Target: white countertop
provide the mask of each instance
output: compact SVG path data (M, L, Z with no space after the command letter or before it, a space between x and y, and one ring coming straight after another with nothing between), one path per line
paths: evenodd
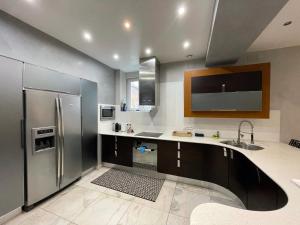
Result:
M187 142L217 145L227 147L238 151L245 155L250 160L263 171L285 191L288 197L288 201L287 205L280 209L273 211L252 211L230 207L225 205L213 203L202 204L196 207L193 211L190 218L191 225L300 225L300 188L291 179L300 179L300 150L283 143L271 142L257 142L256 144L264 147L264 150L256 151L251 151L238 148L220 143L221 139L217 140L205 137L178 137L172 136L171 133L165 133L158 138L146 138L149 139L165 140L174 141ZM140 137L133 134L128 134L124 132L102 131L99 134L133 137Z

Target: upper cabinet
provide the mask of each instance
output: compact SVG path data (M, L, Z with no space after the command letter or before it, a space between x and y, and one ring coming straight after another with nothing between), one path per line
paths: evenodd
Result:
M259 64L242 66L215 68L200 70L189 71L185 72L184 83L184 107L185 117L208 117L231 118L269 118L270 86L270 64L266 63L264 64Z

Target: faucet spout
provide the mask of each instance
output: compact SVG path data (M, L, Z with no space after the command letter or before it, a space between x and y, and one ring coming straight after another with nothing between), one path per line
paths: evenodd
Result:
M240 144L241 133L246 133L247 132L242 132L241 129L241 128L244 123L248 123L250 125L251 129L251 144L254 144L254 127L251 121L247 120L242 120L239 125L238 132L238 134L237 143Z

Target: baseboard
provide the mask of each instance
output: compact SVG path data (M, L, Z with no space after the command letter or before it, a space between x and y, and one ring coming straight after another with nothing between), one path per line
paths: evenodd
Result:
M0 217L0 224L3 224L9 220L16 217L17 215L21 214L22 210L21 207L18 208Z

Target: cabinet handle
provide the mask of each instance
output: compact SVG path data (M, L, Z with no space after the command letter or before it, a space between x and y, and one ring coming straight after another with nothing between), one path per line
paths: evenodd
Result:
M117 142L117 136L115 136L115 142Z
M225 148L223 148L224 152L224 157L227 157L227 149Z
M115 150L117 150L118 149L117 144L116 142L115 144Z
M117 151L115 151L115 157L119 156L118 155Z
M180 142L178 142L178 150L180 150Z
M261 184L261 181L260 172L258 168L256 168L257 171L258 183Z
M177 166L179 169L181 165L180 160L177 160Z
M177 154L177 158L180 159L180 151L178 151Z
M233 150L230 150L231 156L232 161L234 157L234 153Z

